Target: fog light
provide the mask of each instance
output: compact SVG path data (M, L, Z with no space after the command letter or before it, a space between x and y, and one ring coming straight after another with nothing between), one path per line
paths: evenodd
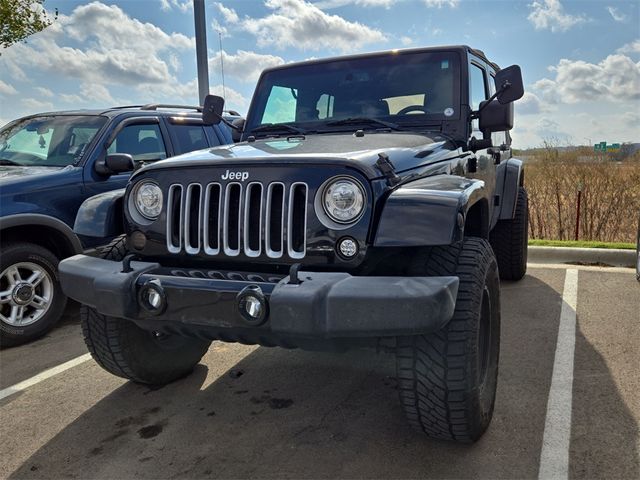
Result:
M245 321L252 325L260 325L266 320L268 313L268 304L267 300L259 286L255 285L249 285L240 292L237 297L239 313Z
M141 250L145 247L147 239L144 233L143 233L139 231L134 231L130 236L130 242L133 247L137 250Z
M358 246L355 240L351 238L347 237L340 240L338 244L338 250L341 255L342 256L348 259L350 259L357 255L358 251Z
M160 284L159 280L150 280L141 287L139 293L139 303L144 309L156 315L160 314L165 310L166 304L166 295Z

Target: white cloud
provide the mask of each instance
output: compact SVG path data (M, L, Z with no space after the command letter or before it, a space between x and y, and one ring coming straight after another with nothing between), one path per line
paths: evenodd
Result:
M531 11L527 18L533 25L536 30L541 30L548 29L554 32L563 32L578 24L588 21L583 15L576 16L567 14L559 0L537 0L529 5Z
M323 9L328 9L342 7L348 5L355 5L365 7L382 7L388 9L400 0L322 0L313 2L316 7Z
M114 100L107 86L125 86L143 94L153 92L152 86L170 87L178 83L173 74L179 66L176 60L177 54L194 49L194 39L179 33L168 33L150 23L145 23L129 16L117 6L108 6L99 2L93 2L75 8L70 15L59 15L58 19L52 26L30 38L28 44L17 44L4 51L0 60L11 74L17 73L19 78L25 76L23 69L30 68L37 72L71 81L73 85L80 85L80 91L61 95L60 100L70 103L113 103Z
M89 101L96 101L102 104L108 103L111 104L115 103L115 101L111 95L108 89L103 85L92 83L83 83L80 87L80 95L85 99Z
M303 0L265 0L265 6L273 12L261 18L257 18L246 16L241 19L234 10L219 4L217 6L225 21L255 36L259 47L275 46L277 48L295 47L304 50L318 50L324 48L351 51L359 48L366 44L386 41L385 35L381 32L358 22L350 22L337 15L329 15L316 6Z
M534 94L530 92L525 92L523 97L515 103L516 114L520 115L524 115L537 114L541 112L542 108L541 102L539 98Z
M223 57L225 75L232 76L243 82L255 82L264 69L274 67L285 63L284 59L278 56L260 54L250 51L238 50L235 55L224 52ZM215 56L209 59L209 70L219 72L221 68L220 57L219 51Z
M629 18L625 14L619 11L616 7L608 6L607 9L613 19L617 22L625 22Z
M414 43L413 39L407 36L404 36L400 38L400 42L401 42L403 46L410 46Z
M618 53L626 53L630 54L635 53L640 53L640 39L637 39L625 45L617 50Z
M193 4L192 0L161 0L161 10L166 11L170 11L175 8L183 13L185 13L193 9Z
M546 141L558 142L562 144L570 144L571 142L572 136L563 130L560 124L551 118L544 117L539 119L534 128L535 133L542 139Z
M12 85L0 80L0 95L12 95L17 93L17 91Z
M43 87L35 87L35 89L42 97L51 98L55 95L54 94L50 89Z
M437 8L441 8L445 6L447 6L451 8L455 8L459 5L460 1L461 0L423 0L423 1L427 7L433 8L433 7Z
M78 95L76 94L59 94L58 97L62 101L76 106L82 104L85 100Z
M234 24L240 21L238 14L231 8L226 7L220 3L215 3L216 6L223 18L225 22Z
M555 73L555 79L542 79L534 83L533 87L544 95L547 100L565 103L577 103L583 101L598 101L607 100L623 102L640 100L640 62L634 63L632 59L622 54L613 54L596 64L578 60L561 59L557 66L550 67L551 71Z
M32 37L29 43L16 45L2 53L8 63L18 68L35 67L40 71L97 84L107 83L134 86L141 84L166 82L172 80L167 64L162 57L166 53L192 48L193 40L181 34L168 34L152 24L141 22L126 15L120 8L94 2L76 8L70 16L60 15L54 27ZM71 39L82 43L82 48L74 48L66 45Z
M36 113L51 110L53 110L53 105L51 102L43 101L32 98L26 98L22 100L23 106L31 113Z

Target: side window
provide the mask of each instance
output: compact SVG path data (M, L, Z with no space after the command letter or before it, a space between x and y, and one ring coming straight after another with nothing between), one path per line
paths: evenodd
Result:
M486 87L485 74L485 70L474 64L470 64L470 82L469 80L470 89L469 96L472 110L478 110L480 103L488 98ZM479 130L479 123L477 119L472 121L472 129L474 132Z
M297 90L287 87L273 86L266 104L264 113L261 124L278 123L296 122Z
M316 105L316 109L318 113L318 119L324 119L333 117L334 97L328 94L322 94L319 99Z
M159 126L156 124L147 124L143 125L130 125L123 128L118 134L113 142L108 149L107 154L118 153L126 153L132 155L134 161L153 161L167 158L166 150Z
M172 125L171 128L175 135L175 144L176 154L184 153L207 148L209 147L204 129L201 125Z

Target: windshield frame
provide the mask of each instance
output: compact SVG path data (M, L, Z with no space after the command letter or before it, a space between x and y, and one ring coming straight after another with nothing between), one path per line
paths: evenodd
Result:
M98 118L102 120L102 123L85 146L78 157L66 165L55 165L38 163L20 164L15 166L26 167L64 168L70 166L76 167L83 165L90 156L94 149L96 144L110 124L108 115L96 113L75 112L71 113L54 113L36 114L19 118L3 126L0 130L0 134L16 128L22 129L24 124L40 119L63 118L67 117L77 119L84 117ZM2 151L0 151L0 158L2 155Z
M454 74L453 99L454 115L448 116L442 115L438 118L426 118L422 115L408 115L406 122L394 115L378 116L371 117L391 123L397 123L401 130L443 130L443 125L464 120L464 86L463 77L465 70L466 56L460 47L446 47L444 48L430 48L412 49L346 56L315 60L276 67L263 71L258 81L248 112L243 138L252 135L252 130L263 125L288 125L300 128L311 134L324 133L352 132L359 129L372 130L390 130L373 124L332 126L326 124L336 120L342 120L347 117L336 117L302 122L298 121L275 123L258 123L257 115L263 115L272 86L278 84L269 77L297 68L320 68L324 65L342 62L352 62L372 60L384 61L385 57L397 57L407 55L432 55L443 54L455 57ZM258 136L279 136L277 132L269 132ZM282 135L288 134L283 127Z

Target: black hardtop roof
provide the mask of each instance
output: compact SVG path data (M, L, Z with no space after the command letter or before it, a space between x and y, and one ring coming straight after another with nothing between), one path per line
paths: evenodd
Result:
M466 45L451 45L447 46L419 47L414 48L396 49L356 54L351 55L337 56L314 59L298 62L288 63L266 69L262 72L265 73L272 71L281 70L296 66L309 65L328 63L341 60L385 56L394 54L413 53L448 51L458 51L462 53L468 52L479 57L493 67L497 71L501 70L499 66L488 59L483 51L478 49L474 49Z

